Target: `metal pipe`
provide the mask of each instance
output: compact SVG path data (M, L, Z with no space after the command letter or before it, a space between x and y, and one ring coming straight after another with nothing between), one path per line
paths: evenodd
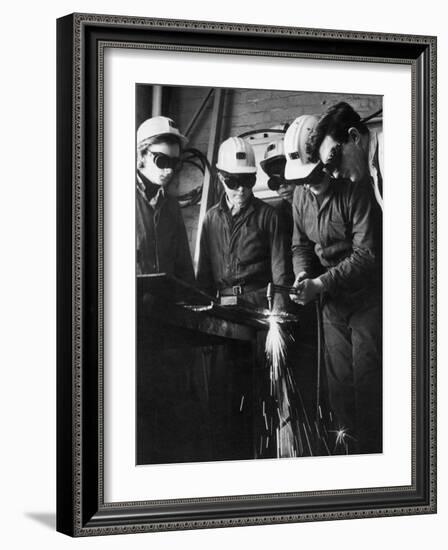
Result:
M297 293L297 288L293 286L275 284L271 282L268 285L267 290L267 294L268 296L268 292L271 296L273 296L275 292L282 292L286 293L295 294Z
M374 118L377 116L382 115L383 110L382 108L372 114L364 118L360 121L361 123L365 123Z
M152 100L152 117L156 116L160 116L162 113L162 86L160 85L154 85L153 87Z
M250 130L237 135L242 138L261 133L274 133L285 134L287 130L285 130L265 128L263 129Z
M293 286L280 285L269 282L267 286L266 295L268 306L269 311L272 311L273 302L275 293L297 294L297 288Z
M268 283L266 295L268 304L268 308L271 313L272 310L273 300L274 292L273 285L271 281L270 283Z

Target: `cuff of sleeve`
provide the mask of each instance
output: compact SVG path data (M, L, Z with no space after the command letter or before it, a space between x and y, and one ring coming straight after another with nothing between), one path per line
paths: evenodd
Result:
M295 262L293 258L293 263L294 279L299 273L304 272L309 273L309 270L308 270L306 265L302 262L296 261Z
M273 306L273 310L276 312L281 311L285 311L287 310L289 305L290 305L290 301L288 297L283 295L282 293L278 293L274 295Z
M336 289L337 285L333 277L330 272L327 272L322 275L319 278L321 281L323 285L324 289L325 292L331 295L336 293L337 287Z

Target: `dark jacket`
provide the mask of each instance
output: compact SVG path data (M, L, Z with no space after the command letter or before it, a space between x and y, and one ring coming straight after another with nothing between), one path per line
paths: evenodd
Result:
M277 211L285 233L285 238L287 239L288 245L289 250L287 251L290 253L292 237L293 229L293 221L292 204L283 199L275 205L275 210Z
M159 187L155 188L156 192L153 191L154 185L141 175L137 173L136 208L136 274L167 273L189 283L194 283L194 273L186 231L181 212L176 198L169 195Z
M287 201L282 199L279 203L277 203L274 207L278 214L285 240L285 250L288 273L288 280L294 281L292 257L292 249L293 221L292 204Z
M337 180L332 182L320 206L316 198L309 189L302 187L297 188L294 195L293 208L294 227L292 247L294 270L295 274L305 271L311 276L315 276L313 268L314 253L317 257L325 273L320 276L327 294L335 296L342 294L347 295L368 289L379 288L381 284L382 249L381 244L381 211L375 199L371 185L364 183L354 183L348 180Z
M232 218L224 194L221 201L207 212L202 226L198 278L199 286L213 296L216 291L239 285L248 289L264 289L270 281L283 285L289 282L286 258L285 241L278 215L273 208L253 196L248 205L236 216ZM260 300L264 292L259 292Z

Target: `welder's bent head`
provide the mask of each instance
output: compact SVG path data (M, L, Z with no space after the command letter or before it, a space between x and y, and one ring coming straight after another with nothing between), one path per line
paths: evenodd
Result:
M294 120L285 133L284 145L286 161L285 172L285 180L295 180L298 184L305 183L307 179L311 174L318 164L310 162L307 146L309 138L317 124L319 119L317 115L302 115Z
M334 178L349 179L354 182L362 181L369 172L368 157L369 133L368 127L351 105L345 102L339 102L329 108L321 118L315 130L309 151L314 160L319 160L323 163L326 172Z
M218 160L216 166L218 170L231 174L255 174L256 172L255 155L252 147L245 139L238 137L230 137L221 144L218 154Z

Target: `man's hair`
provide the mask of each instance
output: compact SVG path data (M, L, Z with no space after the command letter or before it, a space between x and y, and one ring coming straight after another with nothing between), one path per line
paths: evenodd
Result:
M357 129L362 134L366 134L368 130L367 126L362 122L359 114L346 102L339 102L329 108L320 118L314 130L310 136L307 145L307 152L311 162L319 162L319 149L324 139L327 135L331 136L337 143L344 143L348 141L348 130L353 127Z
M177 136L170 134L163 135L152 137L144 140L137 144L137 168L141 168L145 165L143 160L148 151L149 147L156 144L165 143L171 145L178 145L181 152L182 150L182 145L181 141Z

